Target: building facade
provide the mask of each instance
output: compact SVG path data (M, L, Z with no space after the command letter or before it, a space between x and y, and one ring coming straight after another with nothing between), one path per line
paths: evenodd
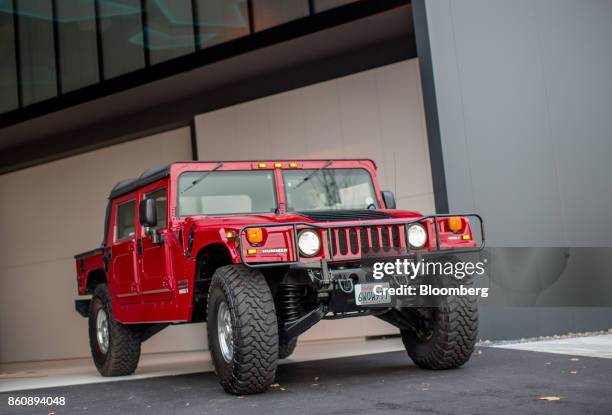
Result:
M0 231L7 242L0 252L0 362L88 356L86 324L72 309L76 290L72 254L100 245L106 195L116 181L137 176L148 167L177 160L367 157L377 161L382 187L395 191L399 207L424 212L475 211L484 216L493 247L610 247L611 159L612 57L612 7L608 0L571 1L525 0L510 3L497 0L109 0L0 0ZM526 306L489 304L481 314L482 338L505 338L612 327L608 296L589 306L561 307L534 299ZM309 340L394 334L395 328L373 318L321 323L303 337ZM143 345L146 352L206 349L203 325L188 325L169 328ZM560 289L569 276L530 290ZM45 348L38 347L40 337L47 339Z

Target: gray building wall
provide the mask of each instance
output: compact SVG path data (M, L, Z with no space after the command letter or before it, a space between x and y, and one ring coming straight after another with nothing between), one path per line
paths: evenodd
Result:
M441 157L444 173L438 181L445 185L449 211L476 211L485 218L489 247L612 247L612 98L612 3L608 0L515 0L418 0L413 2L419 54L423 65L430 64L430 74L422 73L430 142L433 157ZM484 337L500 338L612 327L612 308L537 308L536 300L530 308L496 307L482 313L482 333ZM608 269L594 279L612 278ZM433 173L437 163L432 158Z

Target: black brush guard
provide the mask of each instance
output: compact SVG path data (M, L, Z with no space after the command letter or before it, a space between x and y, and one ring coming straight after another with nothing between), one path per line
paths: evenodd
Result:
M363 258L360 250L359 255L338 257L333 251L334 242L332 238L335 230L355 228L365 228L403 226L406 249L406 254L392 256L396 257L417 257L437 256L447 254L472 253L483 251L486 242L483 218L477 214L438 214L421 217L411 221L403 221L395 219L391 219L380 221L369 221L354 225L339 224L329 225L321 225L304 222L297 222L277 224L254 224L243 226L239 231L239 241L243 241L242 237L248 228L272 228L285 227L292 228L292 244L293 252L297 260L282 262L266 262L250 263L245 259L243 242L240 245L239 250L241 262L246 266L252 268L283 267L289 266L304 267L313 267L319 261L299 261L300 256L298 244L298 233L305 229L321 229L326 231L328 252L324 252L324 257L317 268L327 269L330 262L345 261L357 261ZM440 236L439 219L449 217L475 218L479 224L481 241L477 247L456 248L440 248ZM413 224L424 222L433 219L436 244L435 250L410 249L408 242L408 227ZM475 224L470 220L473 235ZM368 259L376 259L375 255L368 255Z

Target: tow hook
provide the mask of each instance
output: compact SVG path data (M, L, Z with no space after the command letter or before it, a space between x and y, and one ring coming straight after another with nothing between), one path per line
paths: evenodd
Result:
M335 281L338 285L339 289L343 292L347 294L351 294L353 292L354 288L354 284L353 279L349 276L344 275L336 278Z

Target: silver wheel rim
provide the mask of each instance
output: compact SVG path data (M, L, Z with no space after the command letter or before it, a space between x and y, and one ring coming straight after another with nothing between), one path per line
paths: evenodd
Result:
M218 310L217 317L217 324L219 344L222 356L227 363L231 362L233 355L233 331L230 311L225 301L220 303Z
M105 354L107 353L109 346L109 337L108 320L107 313L103 309L99 309L97 314L96 321L96 335L99 348L102 353Z

